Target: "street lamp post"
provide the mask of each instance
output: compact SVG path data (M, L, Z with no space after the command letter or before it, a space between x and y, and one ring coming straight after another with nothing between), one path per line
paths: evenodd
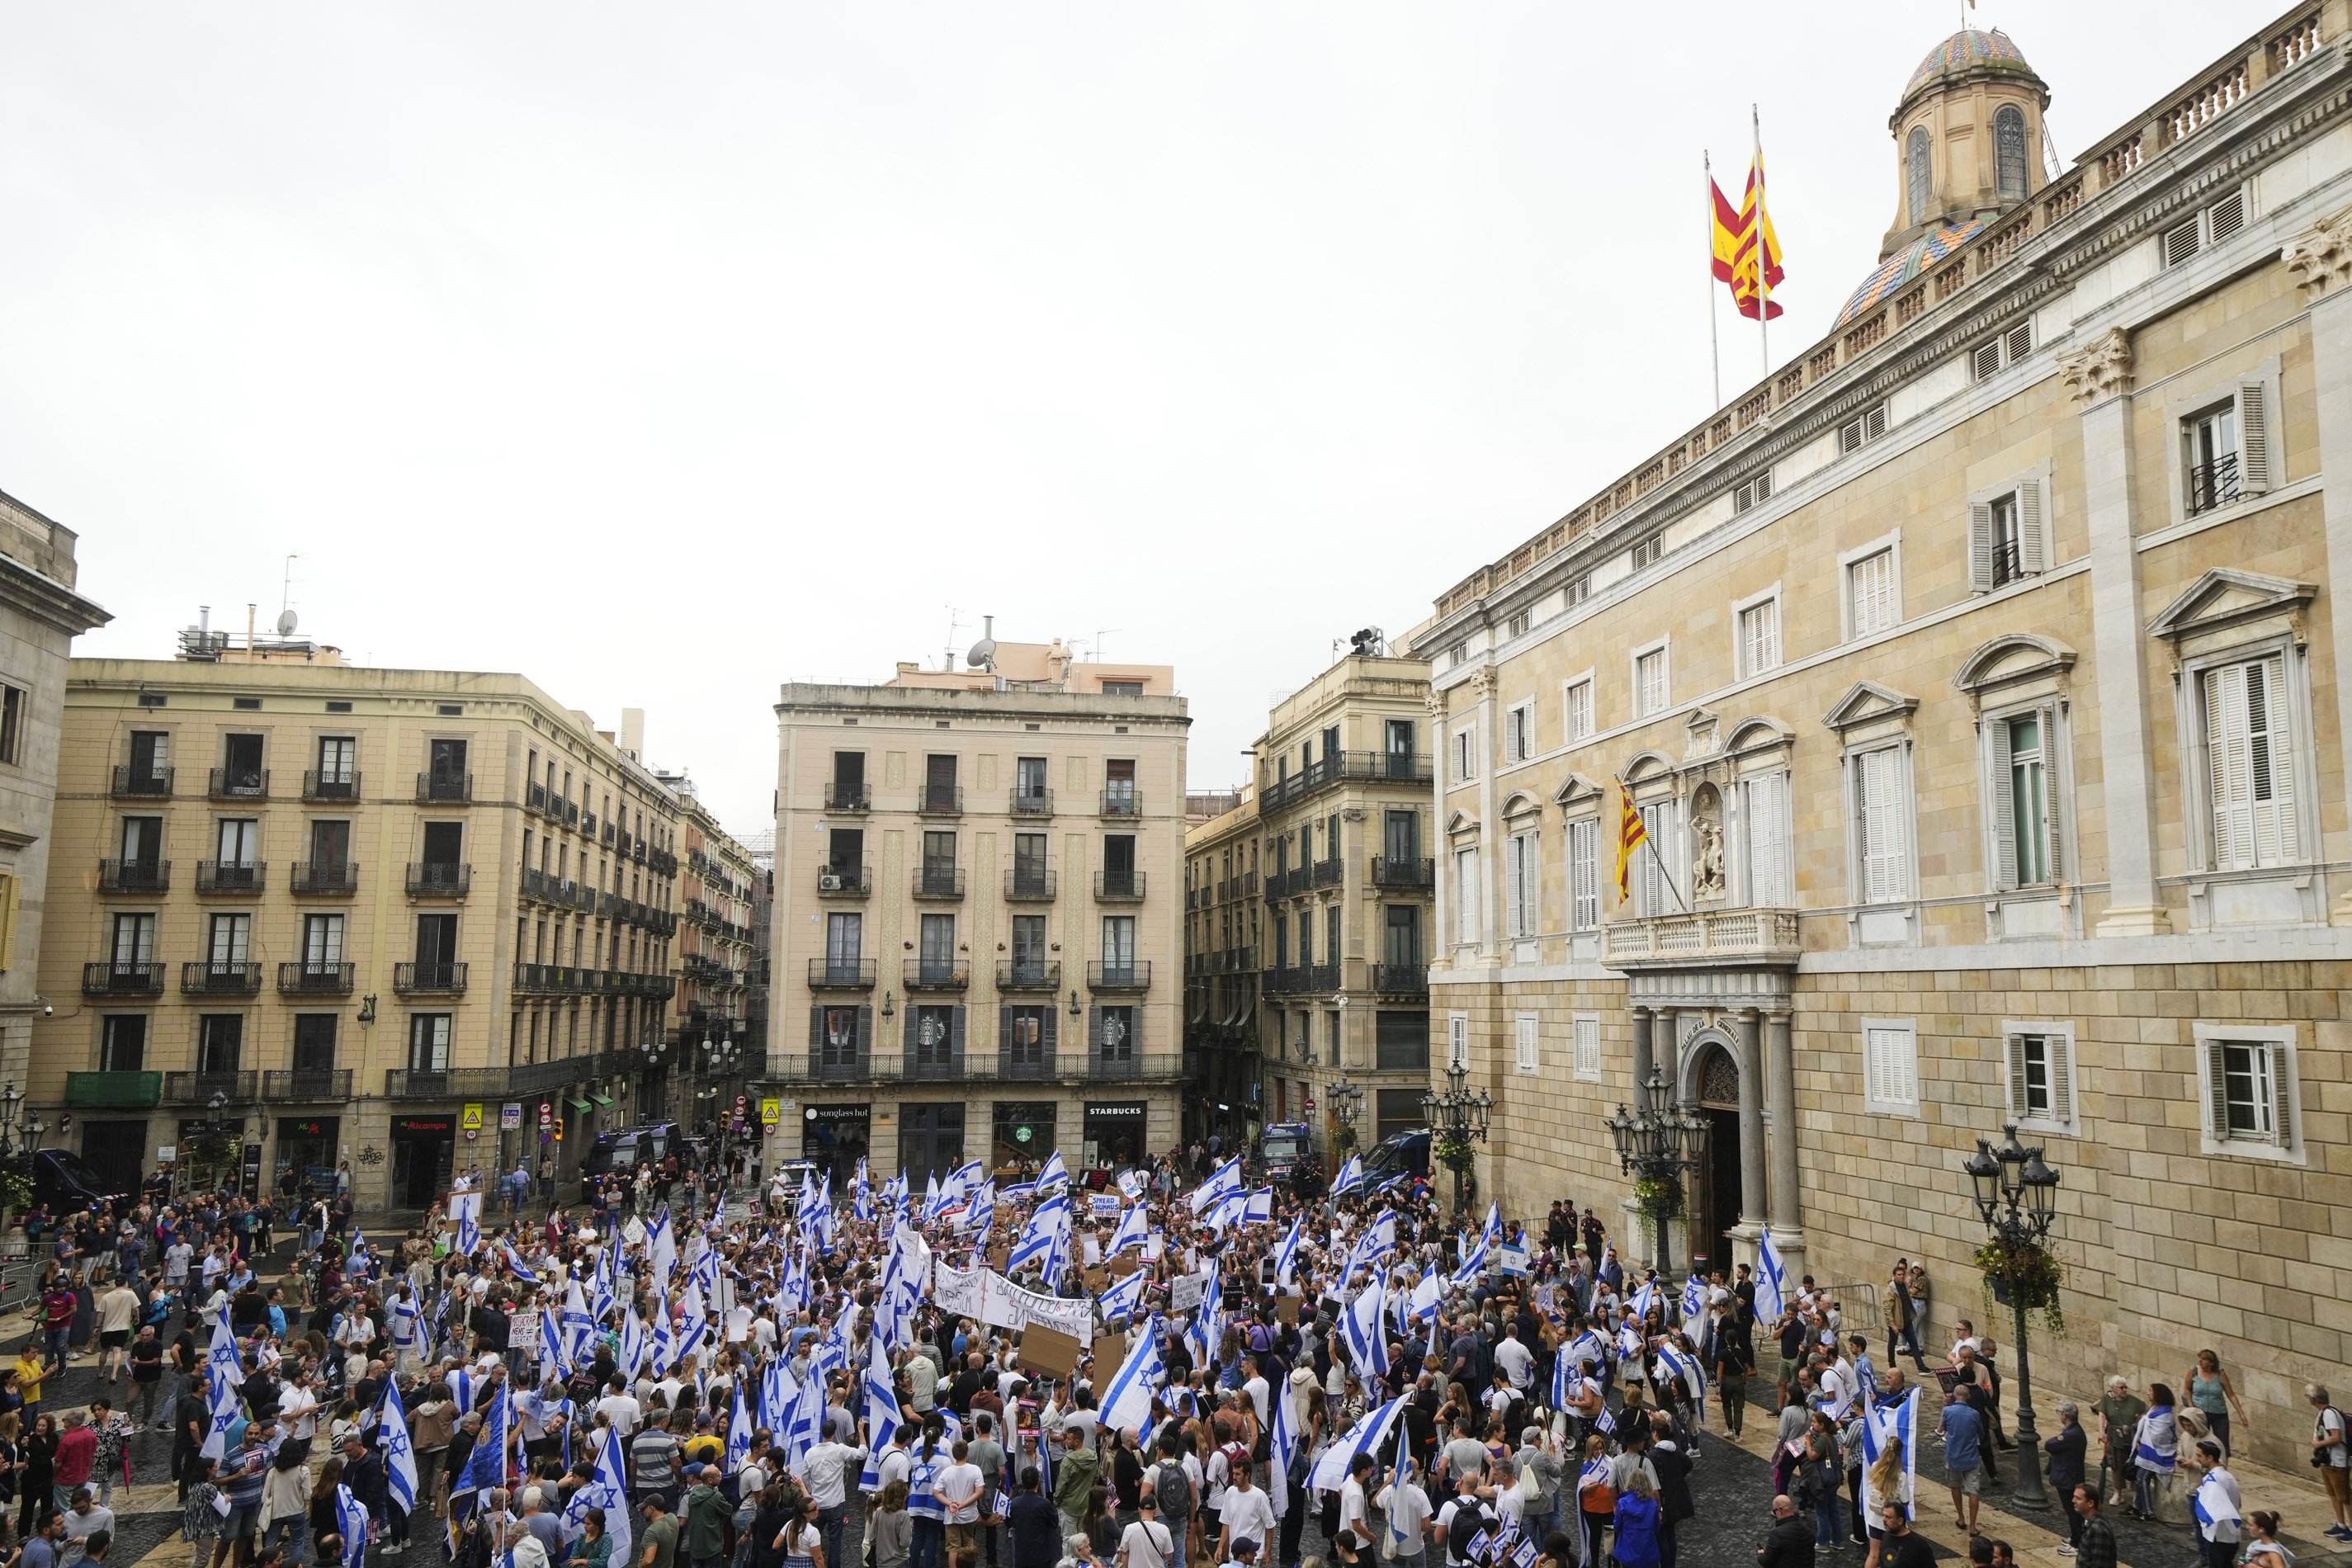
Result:
M1447 1088L1443 1095L1433 1090L1425 1092L1421 1102L1433 1134L1444 1143L1464 1145L1486 1141L1492 1101L1483 1087L1473 1095L1466 1089L1469 1070L1465 1063L1455 1061L1444 1071ZM1458 1221L1467 1204L1466 1184L1469 1163L1466 1159L1454 1166L1454 1212Z
M1662 1277L1671 1271L1667 1224L1675 1207L1667 1201L1686 1172L1696 1168L1702 1157L1708 1131L1707 1122L1690 1108L1675 1106L1662 1073L1654 1066L1646 1084L1637 1086L1642 1098L1638 1112L1630 1115L1622 1102L1606 1123L1614 1140L1622 1172L1635 1176L1638 1193L1655 1229L1657 1267Z
M2005 1260L2043 1260L2045 1241L2055 1216L2052 1209L2061 1175L2044 1162L2042 1146L2021 1147L2015 1123L2006 1123L2002 1146L1996 1150L1981 1138L1964 1168L1971 1181L1975 1204L1998 1251ZM2047 1508L2032 1394L2027 1316L2028 1306L2043 1304L2039 1289L2015 1279L2002 1282L2014 1314L2018 1394L2017 1430L2018 1468L2011 1500L2023 1507Z

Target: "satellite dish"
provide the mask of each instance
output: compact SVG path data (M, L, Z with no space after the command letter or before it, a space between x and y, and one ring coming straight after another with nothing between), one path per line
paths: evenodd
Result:
M967 656L967 664L969 668L980 669L992 669L996 645L992 637L984 637L971 647Z
M298 626L298 617L292 610L287 609L282 612L276 624L278 635L282 637L290 637Z

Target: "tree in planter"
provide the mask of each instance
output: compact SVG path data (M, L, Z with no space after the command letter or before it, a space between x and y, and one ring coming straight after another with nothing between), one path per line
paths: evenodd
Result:
M1683 1211L1684 1191L1679 1180L1662 1178L1641 1178L1634 1183L1633 1194L1637 1205L1649 1224L1649 1237L1653 1257L1663 1256L1666 1224Z
M238 1149L225 1123L210 1122L196 1127L184 1140L181 1159L191 1190L221 1186L225 1176L233 1171Z

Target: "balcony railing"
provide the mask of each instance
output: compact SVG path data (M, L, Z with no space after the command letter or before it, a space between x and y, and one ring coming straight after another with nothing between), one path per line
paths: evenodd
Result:
M291 884L292 891L298 895L319 896L352 896L356 891L358 868L354 862L298 862L294 863Z
M1388 783L1426 785L1433 781L1432 759L1428 754L1382 752L1332 752L1308 764L1304 771L1266 786L1260 795L1260 814L1275 811L1341 782Z
M260 989L262 966L259 963L190 962L182 963L180 989L184 994L257 994Z
M963 792L960 786L925 784L919 787L917 807L919 815L948 816L960 816L963 810Z
M1310 886L1318 888L1340 885L1343 881L1344 862L1336 856L1310 864Z
M462 962L424 963L398 963L394 965L394 990L402 994L461 994L467 990L468 964Z
M1992 585L1997 588L2017 581L2026 575L2022 566L2019 542L2013 538L1994 541L1991 546L1990 570Z
M1390 858L1375 857L1370 861L1370 880L1373 886L1381 888L1426 889L1434 888L1434 858Z
M1050 789L1024 791L1016 787L1010 795L1010 813L1016 817L1040 818L1048 817L1054 814L1054 792Z
M171 861L134 859L131 860L100 860L99 890L109 893L154 893L168 890L170 884Z
M1095 873L1095 896L1098 901L1115 902L1140 900L1145 896L1146 874L1140 870L1114 871L1105 870Z
M1087 981L1089 989L1099 992L1140 992L1150 989L1151 964L1150 960L1133 960L1118 963L1090 961L1087 965Z
M1429 991L1428 965L1424 963L1375 964L1373 972L1373 987L1376 992L1389 994L1426 995Z
M199 860L195 890L200 894L236 896L254 895L262 890L266 878L266 863L256 861L236 862Z
M902 961L902 983L908 992L959 992L966 990L969 984L969 965L960 962L925 959L919 957Z
M900 1061L902 1081L914 1082L950 1082L962 1079L966 1075L966 1052L945 1045L930 1047L909 1047L903 1049Z
M1277 868L1265 873L1264 897L1268 902L1276 901L1295 892L1306 890L1308 885L1308 872L1307 868L1302 867L1293 870Z
M93 996L159 996L163 990L163 965L160 963L100 962L84 963L82 989L84 994Z
M140 768L134 765L117 765L112 770L110 795L116 798L168 798L173 795L175 770L170 767Z
M317 1068L269 1069L261 1074L264 1098L275 1101L341 1101L351 1099L353 1074L351 1069Z
M385 1077L385 1095L394 1100L481 1099L526 1097L544 1093L593 1077L600 1058L596 1055L585 1054L551 1061L484 1068L387 1069Z
M817 890L821 896L837 898L865 898L871 894L872 868L870 863L855 866L830 864L819 866L817 876Z
M470 883L470 865L431 862L410 862L406 868L406 889L411 896L424 898L462 898L468 893Z
M1603 963L1654 963L1670 966L1677 963L1728 957L1794 959L1800 948L1798 913L1790 909L1748 909L1620 921L1603 925Z
M1093 1051L1015 1046L994 1051L935 1047L858 1051L820 1045L772 1064L780 1079L835 1083L943 1082L978 1080L1152 1083L1177 1083L1185 1077L1181 1052Z
M2240 456L2235 452L2224 453L2207 463L2191 467L2187 473L2186 510L2189 516L2194 516L2233 503L2241 498Z
M152 1108L161 1102L163 1074L159 1071L121 1070L70 1071L65 1075L65 1103L68 1108L118 1110Z
M1339 967L1336 963L1318 965L1300 965L1267 971L1264 978L1265 990L1270 994L1295 994L1329 992L1339 989L1340 981Z
M912 897L923 900L960 900L965 897L965 872L961 867L927 865L917 868L912 879Z
M208 797L215 800L245 800L268 798L269 773L268 770L215 768L208 772Z
M1014 960L998 960L996 986L1001 993L1058 993L1061 982L1062 966L1060 961Z
M877 983L877 962L873 960L832 960L823 957L813 957L808 961L807 984L812 990L871 990Z
M469 804L473 797L473 776L469 773L426 773L416 775L415 801L419 804Z
M362 774L357 771L332 771L305 770L303 784L303 800L312 802L350 802L359 800L361 794Z
M1033 902L1053 901L1057 896L1057 871L1052 868L1025 868L1017 866L1005 873L1004 896L1008 901Z
M1143 799L1141 792L1131 786L1115 786L1104 790L1101 796L1100 816L1111 818L1135 818L1142 816Z
M161 1099L166 1103L205 1105L217 1093L225 1102L252 1102L257 1099L258 1073L248 1070L229 1070L215 1072L194 1071L171 1071L164 1074Z
M276 987L282 994L349 994L353 987L355 965L348 963L330 963L297 961L278 963Z

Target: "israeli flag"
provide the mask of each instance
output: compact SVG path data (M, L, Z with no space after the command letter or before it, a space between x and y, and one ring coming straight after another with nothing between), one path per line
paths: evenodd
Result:
M502 1250L509 1270L515 1278L527 1284L535 1286L540 1283L539 1276L527 1266L510 1243L502 1244Z
M603 1510L607 1533L612 1542L613 1563L630 1563L632 1544L631 1513L622 1458L623 1444L617 1441L605 1442L590 1480L573 1494L562 1517L562 1531L565 1541L575 1541L584 1532L586 1513L591 1508Z
M2192 1511L2207 1540L2228 1542L2237 1539L2237 1526L2241 1519L2240 1508L2229 1496L2229 1489L2219 1471L2209 1471L2200 1481L2192 1498Z
M875 1216L872 1191L870 1187L866 1157L861 1156L857 1163L854 1184L853 1211L856 1218L862 1223L872 1223Z
M1767 1226L1760 1234L1759 1261L1755 1284L1754 1308L1759 1322L1767 1325L1776 1322L1787 1310L1787 1279L1785 1264Z
M1375 1454L1384 1442L1406 1401L1401 1396L1366 1413L1324 1451L1312 1468L1307 1483L1314 1491L1339 1491L1344 1487L1353 1458L1358 1454Z
M449 1212L457 1227L457 1250L461 1256L470 1257L479 1244L479 1224L483 1194L478 1191L453 1193L449 1199Z
M1273 1193L1270 1187L1255 1190L1247 1195L1241 1218L1244 1223L1270 1223L1273 1214Z
M1147 1424L1154 1391L1166 1382L1166 1369L1160 1353L1156 1323L1140 1336L1112 1379L1101 1401L1099 1421L1114 1430L1133 1428L1139 1431Z
M736 1473L749 1458L753 1430L742 1394L742 1377L739 1376L733 1384L733 1405L724 1453L724 1465L727 1474Z
M1680 1302L1680 1315L1683 1321L1687 1321L1702 1316L1705 1310L1705 1290L1699 1277L1694 1272L1687 1276Z
M944 1205L943 1193L934 1172L927 1177L927 1184L923 1203L923 1213L926 1220L936 1218Z
M1387 1337L1381 1317L1385 1302L1387 1277L1386 1270L1357 1295L1343 1313L1343 1323L1351 1357L1360 1378L1369 1386L1372 1376L1385 1374L1389 1369Z
M863 1386L866 1425L868 1435L868 1455L860 1483L862 1489L870 1492L879 1489L878 1464L898 1426L898 1411L887 1352L880 1336L877 1333Z
M1433 1274L1424 1277L1416 1284L1411 1295L1405 1317L1408 1323L1433 1321L1442 1300L1444 1287L1438 1276Z
M667 1205L656 1210L647 1248L653 1272L652 1284L659 1290L665 1291L677 1257L677 1240Z
M677 1362L698 1352L709 1336L709 1327L708 1314L700 1286L690 1279L681 1300L681 1316L673 1354Z
M1035 1180L1034 1186L1038 1194L1049 1196L1067 1189L1070 1179L1062 1152L1057 1149L1050 1155Z
M1658 1352L1659 1363L1668 1375L1682 1383L1694 1401L1704 1402L1706 1380L1696 1356L1685 1354L1670 1343L1662 1342Z
M1030 1260L1045 1258L1053 1250L1055 1242L1066 1231L1069 1220L1069 1204L1066 1194L1046 1199L1033 1212L1008 1260L1007 1272L1016 1271Z
M1204 1364L1214 1360L1223 1334L1223 1318L1221 1269L1219 1261L1213 1259L1204 1281L1203 1292L1188 1332L1188 1341L1198 1352L1196 1362Z
M993 1226L997 1199L993 1179L983 1182L971 1199L962 1227L977 1236L985 1236Z
M2177 1466L2179 1442L2176 1413L2168 1409L2149 1409L2143 1417L2136 1435L2135 1459L2140 1466L2159 1474L2170 1474Z
M1650 1310L1656 1302L1657 1291L1654 1280L1645 1279L1633 1295L1631 1305L1636 1322L1646 1324Z
M1097 1300L1097 1307L1106 1323L1134 1318L1141 1305L1146 1279L1142 1272L1138 1271L1118 1281L1103 1292Z
M1893 1405L1866 1402L1862 1433L1864 1457L1864 1487L1866 1517L1874 1518L1881 1513L1885 1500L1878 1498L1869 1477L1889 1438L1901 1438L1905 1478L1916 1484L1917 1447L1918 1389L1915 1388ZM1915 1485L1903 1488L1916 1496ZM1906 1506L1906 1517L1913 1511Z
M406 1514L414 1514L417 1494L418 1474L408 1420L394 1380L387 1378L378 1414L378 1429L383 1439L383 1463L389 1497Z
M1498 1203L1490 1204L1489 1213L1475 1243L1462 1247L1462 1261L1454 1277L1456 1286L1468 1286L1485 1272L1493 1249L1499 1244L1501 1230Z
M344 1540L340 1561L345 1568L362 1568L367 1555L371 1521L367 1510L347 1486L338 1483L333 1503L337 1530Z
M1148 1229L1145 1213L1141 1205L1130 1205L1127 1207L1106 1251L1106 1257L1115 1257L1130 1249L1140 1251L1148 1240Z
M211 1373L215 1387L238 1387L244 1381L239 1346L230 1321L228 1304L225 1301L215 1317L207 1355L207 1370Z
M449 1498L453 1511L460 1495L471 1495L478 1507L479 1498L504 1484L506 1455L513 1427L511 1386L501 1384L499 1397L490 1402L484 1415L483 1426L467 1467L451 1483Z
M586 1352L594 1334L595 1319L590 1315L580 1281L574 1279L569 1283L562 1321L567 1342L567 1360L576 1363Z
M823 1377L813 1374L797 1391L785 1428L785 1447L788 1465L798 1470L807 1456L823 1439L825 1425L825 1384Z
M1596 1267L1586 1303L1588 1316L1595 1310L1601 1293L1604 1287L1609 1267L1614 1259L1614 1249L1612 1242L1604 1247L1600 1265Z
M1190 1196L1192 1211L1198 1216L1206 1211L1212 1204L1242 1188L1243 1183L1240 1156L1234 1155L1220 1165Z
M1339 1279L1343 1284L1359 1268L1372 1265L1394 1251L1397 1217L1394 1210L1385 1212L1369 1227L1351 1250Z
M1301 1245L1305 1215L1303 1211L1294 1223L1278 1250L1276 1264L1276 1280L1286 1289L1295 1283L1297 1254ZM1140 1210L1131 1210L1130 1214L1136 1216L1137 1229L1141 1230Z
M1297 1454L1298 1442L1292 1400L1287 1386L1277 1386L1271 1393L1270 1461L1267 1477L1271 1508L1276 1519L1284 1518L1291 1505L1288 1473Z
M226 1436L239 1415L240 1401L235 1385L216 1379L211 1385L208 1410L209 1418L205 1437L200 1450L203 1457L215 1460L225 1458L226 1450Z
M1328 1195L1335 1200L1347 1195L1361 1188L1366 1181L1360 1156L1351 1154L1343 1163L1331 1184Z

